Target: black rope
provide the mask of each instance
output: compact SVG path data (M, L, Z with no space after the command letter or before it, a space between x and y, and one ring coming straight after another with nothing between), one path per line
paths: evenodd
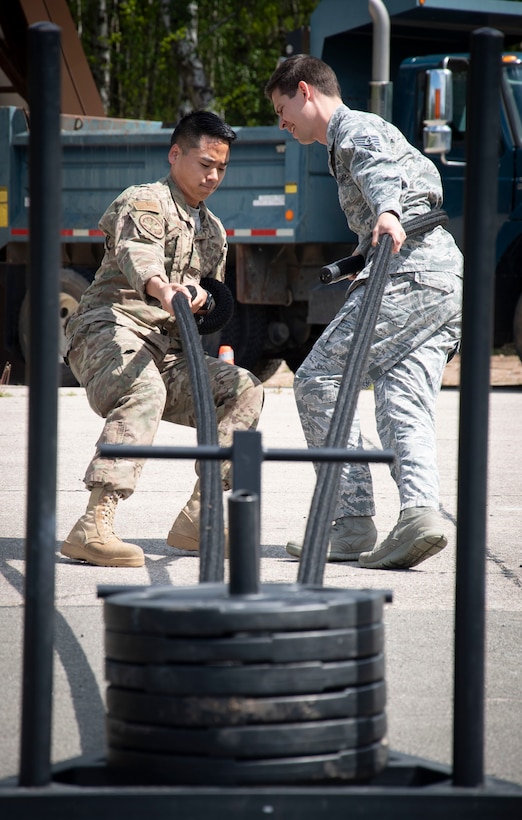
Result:
M343 375L325 446L333 448L345 448L352 425L384 291L387 280L392 248L392 238L388 233L381 238L372 261L372 273L367 282ZM321 584L323 579L332 522L337 502L337 495L342 467L341 463L323 463L318 466L316 486L310 509L298 573L298 582L304 585ZM440 209L407 221L403 226L408 238L419 235L447 222L447 214Z
M346 279L355 274L359 273L365 266L365 258L359 254L355 254L338 260L322 267L319 276L323 284L332 284ZM448 222L448 215L442 210L437 209L426 214L416 217L404 224L404 229L409 239L426 232L436 227L444 225Z
M182 293L176 293L172 300L172 304L179 330L184 354L190 379L195 412L198 445L218 445L218 432L216 414L209 374L199 334L186 296ZM222 582L224 578L224 533L221 467L219 461L201 460L199 466L201 501L200 526L200 582Z

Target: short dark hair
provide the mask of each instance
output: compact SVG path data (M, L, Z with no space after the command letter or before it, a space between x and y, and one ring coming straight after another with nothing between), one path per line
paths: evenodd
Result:
M295 96L299 82L304 81L313 86L320 92L329 97L341 96L341 90L335 73L331 67L318 58L304 54L298 54L283 60L273 73L265 87L265 95L271 100L273 92L277 90L282 94L291 98Z
M199 147L202 136L212 137L218 140L225 142L230 146L237 136L233 129L228 125L218 116L212 112L206 111L195 111L184 116L177 124L172 134L170 145L178 144L183 151Z

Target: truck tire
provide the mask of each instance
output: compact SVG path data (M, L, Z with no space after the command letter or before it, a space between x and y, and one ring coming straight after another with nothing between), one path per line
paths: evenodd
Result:
M513 335L516 352L522 361L522 292L518 299L514 317Z
M276 359L260 358L251 371L261 382L266 382L276 373L283 362L283 359Z
M267 329L268 323L266 306L239 303L235 297L236 291L235 272L228 271L225 282L234 296L234 312L231 320L222 330L218 343L204 344L204 348L209 355L217 355L217 348L221 345L230 345L234 352L234 363L250 371L262 382L268 380L278 369L282 362L281 358L269 358L263 355L267 336Z
M266 339L267 327L266 307L261 305L242 304L234 301L234 313L232 319L222 332L220 344L231 346L234 352L234 364L246 368L262 382L267 381L278 369L282 362L281 358L273 359L263 356L263 351Z
M65 323L72 313L77 309L79 301L89 282L87 278L73 269L67 268L61 268L59 272L60 278L59 305L59 321L60 325L59 336L59 357L60 367L59 382L62 387L78 386L78 383L72 372L62 360L65 353L65 338L64 329ZM29 354L29 328L30 306L29 292L27 292L21 305L18 324L20 344L24 358L26 362Z
M285 355L285 361L290 370L295 373L311 351L315 342L319 338L320 334L319 332L318 334L311 336L309 340L298 348L288 351Z
M261 357L265 343L267 322L266 317L266 310L264 306L243 304L235 301L233 317L229 323L222 331L221 340L221 345L230 345L234 351L234 360L236 364L253 372L253 369Z

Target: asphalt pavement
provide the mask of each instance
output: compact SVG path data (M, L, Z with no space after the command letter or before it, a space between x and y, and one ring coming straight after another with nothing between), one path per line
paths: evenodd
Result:
M118 506L116 526L119 535L140 545L146 554L146 565L138 569L97 568L61 558L58 546L84 508L88 497L81 479L103 424L89 408L82 389L59 389L57 513L56 548L56 621L52 753L53 762L104 756L104 638L103 603L96 595L99 584L153 584L194 585L198 582L199 558L169 548L165 541L169 527L191 491L194 479L193 463L185 461L148 460L135 495ZM451 766L453 739L453 645L454 627L459 391L445 388L438 402L438 454L441 477L441 503L449 540L447 548L412 571L367 570L352 564L327 564L324 583L339 587L392 589L393 601L384 608L389 746L398 751ZM522 651L522 465L520 433L522 389L492 390L490 397L489 474L487 520L487 603L485 773L522 785ZM2 694L0 706L0 780L17 774L19 763L22 657L24 558L26 515L28 392L26 387L4 387L0 393L0 667L2 671ZM284 552L284 542L304 534L316 477L309 463L263 463L261 562L262 581L295 582L298 564ZM268 388L260 428L264 448L305 446L291 388ZM383 538L394 524L398 513L398 494L385 465L372 466L377 507L376 524ZM362 392L359 402L366 448L379 448L373 417L373 392ZM155 443L179 446L195 444L195 432L163 422Z

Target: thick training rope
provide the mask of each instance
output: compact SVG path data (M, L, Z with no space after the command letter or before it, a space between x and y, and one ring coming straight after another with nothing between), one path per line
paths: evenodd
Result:
M181 340L189 374L196 417L197 439L198 445L218 445L218 432L216 414L209 374L196 324L187 299L183 293L176 293L172 300L172 305L180 332ZM221 466L220 461L202 460L199 465L201 502L200 525L200 565L199 578L200 582L222 582L224 578L224 540Z
M345 448L352 425L384 290L386 284L391 257L392 241L390 235L385 234L379 243L373 260L371 277L367 280L360 311L344 370L337 400L325 445L326 447ZM318 465L316 486L311 504L298 573L298 582L304 585L322 585L332 522L337 501L337 494L343 463L323 463ZM436 210L415 218L402 225L408 238L420 235L448 222L447 214L441 210Z

